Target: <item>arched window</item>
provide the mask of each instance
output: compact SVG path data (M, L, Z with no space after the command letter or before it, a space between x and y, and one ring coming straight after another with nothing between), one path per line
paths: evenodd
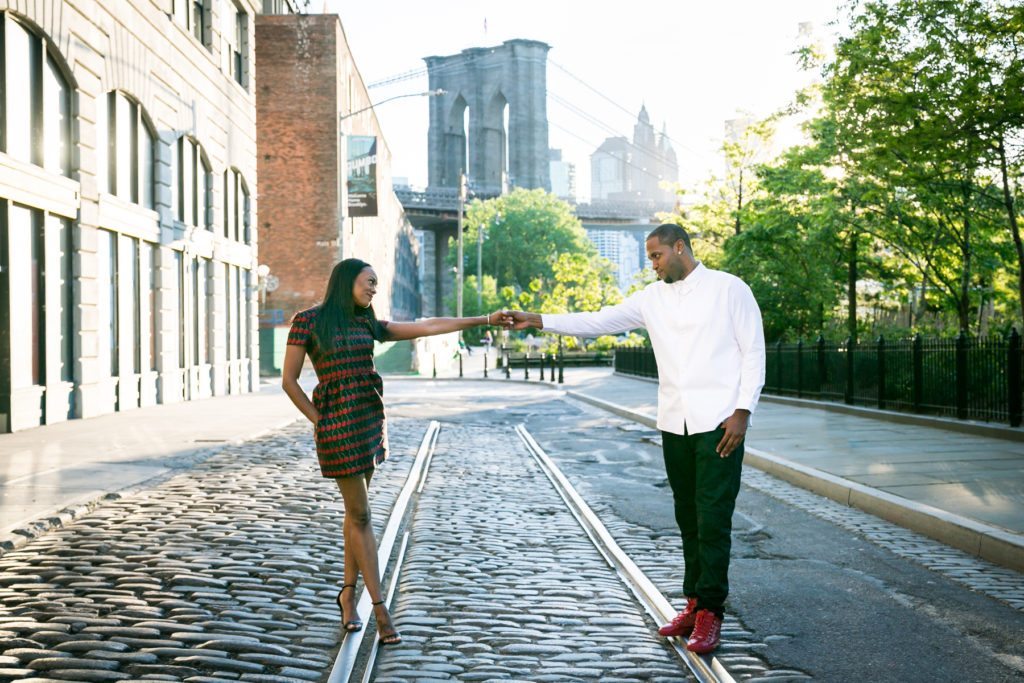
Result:
M250 197L247 185L240 171L234 167L224 172L224 225L226 238L247 243L251 243L250 210Z
M70 177L71 169L71 104L72 90L59 62L51 53L52 48L49 43L7 13L0 15L0 52L2 56L0 72L0 90L3 100L0 107L0 149L16 159L42 167L54 173Z
M142 107L124 93L112 91L97 100L97 144L98 182L101 190L149 209L154 209L154 147L156 139L155 133Z
M182 136L174 147L174 163L177 177L176 192L177 219L187 225L212 230L211 220L212 216L212 171L207 157L200 144L192 138Z

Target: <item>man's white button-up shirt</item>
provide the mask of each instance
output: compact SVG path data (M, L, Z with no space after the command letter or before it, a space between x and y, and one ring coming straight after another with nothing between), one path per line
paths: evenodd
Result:
M765 378L765 346L761 313L749 287L737 277L721 271L711 270L699 264L684 279L668 284L659 279L617 305L594 312L542 315L543 328L557 333L587 337L619 333L644 326L648 331L658 366L659 382L657 426L661 430L680 435L713 431L737 409L755 410Z

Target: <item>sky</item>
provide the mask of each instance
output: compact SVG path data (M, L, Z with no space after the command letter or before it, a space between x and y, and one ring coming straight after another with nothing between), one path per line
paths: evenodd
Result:
M578 190L584 200L589 194L589 157L607 136L631 136L641 105L645 105L658 132L664 123L680 163L680 181L691 188L722 168L720 151L725 120L749 114L759 119L786 105L811 75L800 71L794 55L800 22L812 22L826 43L833 41L838 0L633 0L616 4L570 0L453 0L444 2L312 0L310 10L339 14L355 61L367 85L424 68L424 56L456 54L466 48L497 45L514 38L539 40L549 44L547 79L550 147L563 150L563 159L576 164ZM428 97L406 97L381 104L376 112L392 155L392 173L419 187L426 186L427 166ZM428 90L426 74L370 89L371 101ZM587 119L566 106L565 101L586 112Z

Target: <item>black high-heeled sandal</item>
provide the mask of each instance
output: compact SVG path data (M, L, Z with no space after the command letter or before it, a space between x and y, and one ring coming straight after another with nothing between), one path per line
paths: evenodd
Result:
M346 632L351 633L360 631L363 627L362 621L357 618L343 623L343 628ZM341 602L342 596L346 588L352 588L354 593L356 588L356 584L345 584L342 587L337 596L336 601L343 618L344 620L344 609Z
M396 645L402 642L401 634L396 630L392 624L390 628L390 632L385 634L379 635L378 640L379 645ZM376 602L372 602L372 605L375 606L384 604L384 599Z

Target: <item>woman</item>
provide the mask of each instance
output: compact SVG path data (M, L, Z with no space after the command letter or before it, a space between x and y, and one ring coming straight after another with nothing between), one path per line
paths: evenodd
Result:
M393 341L446 333L504 321L502 313L468 318L437 318L414 322L377 321L371 303L379 281L372 267L359 259L344 259L333 268L323 303L296 314L288 337L282 375L282 388L300 411L315 425L315 442L322 476L336 480L344 501L344 583L336 599L346 632L360 631L362 624L356 616L355 587L360 570L373 602L380 644L391 645L402 642L382 599L376 544L372 529L367 491L374 469L387 458L387 438L382 398L383 384L373 364L373 341ZM308 353L319 380L311 400L297 382Z

